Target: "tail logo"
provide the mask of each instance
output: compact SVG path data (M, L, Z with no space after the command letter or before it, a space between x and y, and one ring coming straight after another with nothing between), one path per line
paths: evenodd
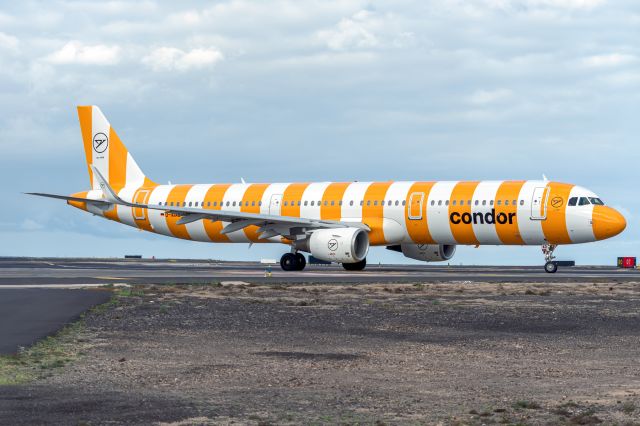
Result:
M94 135L93 140L93 148L96 153L104 153L108 147L108 137L103 133L98 133Z

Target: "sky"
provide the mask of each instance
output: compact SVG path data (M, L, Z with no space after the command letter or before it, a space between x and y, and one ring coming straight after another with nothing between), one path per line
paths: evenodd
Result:
M128 254L162 257L227 259L232 260L278 258L286 249L279 245L220 245L183 241L143 232L86 214L61 202L26 196L22 192L35 191L68 194L87 189L89 185L75 105L98 104L147 175L157 182L190 183L312 181L537 179L545 174L549 179L586 186L626 216L629 225L623 235L603 242L558 248L557 257L585 264L614 264L617 256L640 255L638 141L640 129L640 2L636 0L533 0L255 1L235 0L210 2L102 1L0 1L0 193L4 206L0 215L0 256L95 256L118 257ZM540 247L459 247L452 264L543 264ZM369 262L408 263L400 254L379 248L370 250Z

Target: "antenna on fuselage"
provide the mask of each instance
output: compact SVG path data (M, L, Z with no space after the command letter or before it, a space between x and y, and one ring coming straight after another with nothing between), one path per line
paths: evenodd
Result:
M547 182L549 181L545 174L543 174L542 177L543 177L543 181Z

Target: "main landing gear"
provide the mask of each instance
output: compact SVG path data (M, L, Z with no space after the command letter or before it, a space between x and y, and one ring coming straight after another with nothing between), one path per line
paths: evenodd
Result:
M300 253L285 253L281 258L280 263L282 270L287 271L301 271L305 268L306 264L306 260L305 256Z
M365 269L366 265L366 258L356 263L342 263L343 268L348 271L361 271Z
M558 264L554 261L555 257L553 254L554 250L557 248L557 245L550 244L546 244L542 246L542 251L545 257L545 264L544 268L547 273L553 273L557 272Z

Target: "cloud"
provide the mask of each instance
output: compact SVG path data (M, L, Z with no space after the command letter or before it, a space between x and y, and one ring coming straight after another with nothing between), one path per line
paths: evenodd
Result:
M70 41L61 48L46 57L47 61L54 64L70 64L93 65L114 65L119 62L121 49L117 46L109 46L101 44L93 45L85 45L78 41Z
M147 56L142 59L143 64L148 66L155 71L170 71L174 70L181 71L186 71L207 68L211 67L224 59L223 53L214 48L196 48L189 51L184 51L174 47L161 47L155 49Z
M16 52L18 51L19 40L16 37L0 32L0 49L4 49Z
M590 67L613 67L627 64L633 62L637 59L634 55L614 53L613 54L597 55L591 56L584 59L583 62L586 65Z
M468 99L471 104L478 105L484 105L506 100L512 96L512 91L507 89L497 89L495 90L479 90L473 93Z
M44 229L44 226L33 219L27 218L21 223L20 228L25 231L38 231Z
M606 1L604 0L526 0L525 3L531 6L544 6L560 8L569 9L591 9L601 5Z
M353 15L351 18L344 18L333 28L317 32L317 37L333 50L360 49L368 49L378 47L381 43L376 35L372 32L372 28L375 24L374 17L372 13L365 10L361 10Z

